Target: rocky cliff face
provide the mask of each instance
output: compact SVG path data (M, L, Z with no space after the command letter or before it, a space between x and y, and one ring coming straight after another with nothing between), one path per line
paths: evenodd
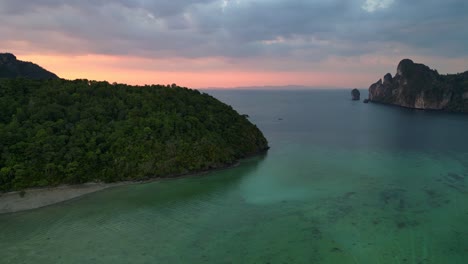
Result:
M0 78L20 78L18 77L33 79L53 79L58 78L58 76L50 72L35 64L30 62L26 62L18 60L13 54L7 53L0 53Z
M369 100L373 102L389 104L418 109L433 110L441 110L459 112L468 112L468 72L457 74L441 75L436 71L422 64L418 64L408 59L404 59L399 63L396 74L393 78L390 72L377 82L371 85L369 89Z

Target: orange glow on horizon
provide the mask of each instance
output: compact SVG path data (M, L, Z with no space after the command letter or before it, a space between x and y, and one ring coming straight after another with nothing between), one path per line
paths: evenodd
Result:
M186 58L164 58L156 59L127 56L117 56L93 54L76 56L59 54L25 54L17 51L18 60L31 61L39 65L65 79L86 79L130 84L134 85L157 84L170 84L175 83L181 86L193 88L223 88L265 86L278 86L297 85L309 87L330 88L366 88L372 83L383 77L386 72L394 73L399 59L385 56L374 55L352 58L345 58L331 57L325 61L307 64L291 61L281 61L282 65L300 66L295 70L265 69L265 65L270 66L279 62L272 60L257 60L253 58L246 58L236 61L224 58L212 57L192 59ZM440 60L436 57L417 57L413 60L430 65L440 65L439 72L454 72L454 69L464 69L467 60L461 58ZM309 72L301 69L311 69Z
M75 56L53 55L18 55L18 59L36 63L48 70L56 73L59 77L67 79L79 79L102 80L135 85L156 84L170 84L175 83L179 85L194 88L226 88L248 86L275 86L298 85L314 87L348 87L350 83L366 83L368 76L352 74L340 74L340 78L336 78L336 74L329 72L310 72L262 71L249 71L241 69L227 69L209 70L202 68L211 63L224 63L212 58L186 61L174 59L158 60L153 60L141 58L98 55ZM195 70L190 71L186 69L180 70L174 69L170 71L164 69L167 65L172 68L177 64L188 63L195 64ZM202 70L197 69L198 65Z

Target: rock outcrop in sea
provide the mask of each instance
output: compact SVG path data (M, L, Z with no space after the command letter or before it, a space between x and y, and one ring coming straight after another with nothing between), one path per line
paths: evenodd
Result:
M381 103L400 106L409 108L429 110L441 110L453 112L468 112L468 71L463 73L442 75L425 65L416 63L409 59L404 59L399 63L396 74L393 78L390 72L377 82L371 85L369 89L369 102Z
M39 79L56 79L59 77L53 73L46 70L38 65L31 62L27 62L19 60L17 60L16 56L10 53L0 53L0 78L16 78Z
M352 100L357 101L361 100L360 99L360 91L357 89L353 89L351 92Z

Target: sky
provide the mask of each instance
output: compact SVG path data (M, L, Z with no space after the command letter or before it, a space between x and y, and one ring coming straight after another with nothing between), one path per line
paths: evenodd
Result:
M436 69L441 73L456 73L468 70L468 1L464 0L166 0L0 0L0 52L12 52L21 60L32 61L66 79L82 78L132 84L175 84L196 88L220 87L297 85L325 88L367 87L388 72L395 74L397 63L407 57Z

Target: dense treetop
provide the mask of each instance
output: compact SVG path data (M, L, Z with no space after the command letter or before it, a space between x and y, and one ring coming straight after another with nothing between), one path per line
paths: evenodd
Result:
M165 177L226 166L241 158L266 150L268 144L261 131L244 116L239 114L229 106L204 93L176 86L136 86L84 80L71 81L60 79L37 80L25 79L0 79L0 191L16 190L32 187L103 181L107 182L145 179L151 177Z

